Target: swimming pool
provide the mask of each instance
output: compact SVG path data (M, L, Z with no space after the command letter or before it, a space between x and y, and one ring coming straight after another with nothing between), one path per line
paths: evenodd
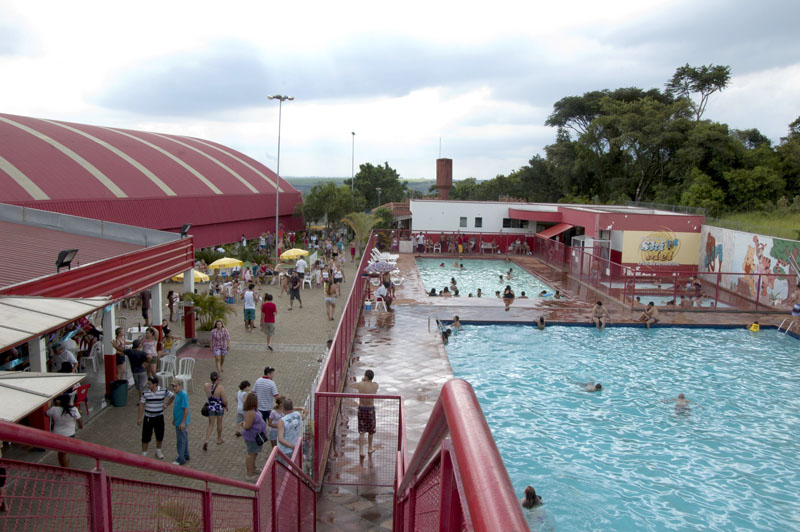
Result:
M528 297L536 297L542 290L553 291L549 286L514 263L507 263L501 260L468 260L458 261L464 264L464 270L453 267L454 259L441 259L419 258L416 261L426 291L436 287L437 294L444 287L450 285L451 277L456 279L460 295L465 298L470 293L477 294L477 288L481 288L484 295L494 297L494 292L498 290L502 291L506 285L510 285L518 298L524 290ZM505 275L509 268L513 269L511 280L506 280ZM502 274L504 278L502 282L497 277ZM444 261L445 267L440 266Z
M565 531L602 530L800 530L800 411L798 341L769 329L756 334L740 329L609 327L602 332L586 327L552 326L541 332L527 325L467 325L446 347L455 376L467 379L473 385L518 495L531 483L546 503L528 514L534 531L552 526ZM676 412L675 402L664 402L682 392L692 401L689 413ZM577 383L591 380L603 383L604 391L589 394Z

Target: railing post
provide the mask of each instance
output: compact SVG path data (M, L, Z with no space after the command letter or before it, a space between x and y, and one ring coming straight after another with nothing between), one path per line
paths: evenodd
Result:
M212 494L207 481L205 484L205 490L203 491L202 502L203 531L204 532L213 532L213 517Z
M91 532L103 532L111 530L111 515L110 517L111 505L110 486L108 483L105 470L100 465L98 459L96 469L89 473L88 494L89 512L91 520Z
M255 496L253 500L253 530L258 531L262 529L260 517L261 491L262 487L259 487L258 491L255 492Z
M444 441L440 453L440 497L439 520L439 532L447 532L458 529L459 517L455 511L459 501L458 490L454 478L454 471L451 454L446 446Z
M277 505L276 482L277 460L277 454L274 461L272 466L270 475L271 491L271 520L270 531L277 531L277 516L278 510Z

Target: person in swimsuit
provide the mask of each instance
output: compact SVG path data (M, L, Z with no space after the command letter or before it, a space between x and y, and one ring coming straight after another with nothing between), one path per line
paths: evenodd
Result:
M336 297L335 299L336 292L333 281L329 277L324 283L323 288L326 311L327 316L330 321L334 321L336 309L335 310Z
M509 284L507 285L503 293L502 298L504 302L505 306L505 311L510 311L510 305L514 302L515 295Z
M544 316L540 316L537 322L537 329L540 330L544 330L546 326L546 322Z
M598 301L593 308L592 313L592 320L598 329L602 330L606 327L606 322L609 316L607 310L603 306L602 301Z
M208 446L208 442L212 432L216 419L217 435L217 445L224 443L222 436L222 423L224 414L227 409L227 401L224 386L220 385L222 379L215 370L210 375L210 382L204 384L208 405L208 419L209 421L203 446L203 450L207 452Z
M115 337L111 342L116 354L117 380L126 380L126 359L125 350L127 346L127 343L125 339L125 330L121 327L117 327L115 330Z
M359 451L361 462L365 459L364 446L364 435L367 434L368 452L370 456L374 453L373 442L373 438L376 431L376 420L374 402L373 398L359 397L358 420L359 444ZM374 371L367 369L364 374L361 381L353 383L351 386L357 390L359 394L370 395L374 395L377 391L379 387L378 383L373 382L374 376Z
M148 363L146 367L147 373L147 377L156 376L159 357L157 348L158 334L154 328L148 327L145 332L144 338L141 344L141 348L147 355L148 359Z
M647 328L649 329L651 325L659 321L659 312L657 308L651 300L648 304L644 311L639 318L639 321L645 322Z
M534 488L530 485L525 488L524 493L524 497L519 500L524 508L529 509L533 508L542 504L542 500L541 496L537 495Z
M677 397L663 400L663 402L675 402L675 414L688 414L691 409L689 405L693 401L686 399L684 394L680 393ZM699 408L703 408L701 406L697 405Z

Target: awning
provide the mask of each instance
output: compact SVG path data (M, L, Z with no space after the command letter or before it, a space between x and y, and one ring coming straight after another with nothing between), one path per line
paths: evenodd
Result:
M0 296L0 352L46 334L60 328L109 304L109 298L101 297L80 299L36 297L28 296Z
M575 226L570 224L564 223L560 223L536 234L536 236L544 238L552 238L574 227Z
M11 422L16 422L25 417L54 398L69 390L84 378L84 374L69 374L18 372L0 372L0 403L3 407L0 411L0 420Z

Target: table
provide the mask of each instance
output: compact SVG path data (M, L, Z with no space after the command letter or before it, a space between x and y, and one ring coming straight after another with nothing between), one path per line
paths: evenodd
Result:
M140 326L138 327L134 327L127 329L126 338L129 340L133 340L135 335L143 335L148 327L144 326Z

